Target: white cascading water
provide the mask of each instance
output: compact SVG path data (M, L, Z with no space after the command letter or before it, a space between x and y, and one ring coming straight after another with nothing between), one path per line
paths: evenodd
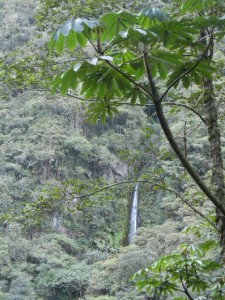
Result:
M138 224L138 182L135 187L135 190L133 195L132 204L130 212L129 227L128 238L128 242L129 244L133 241L135 234L137 230Z
M60 225L59 222L58 214L56 211L53 216L52 223L53 227L57 229L58 229Z

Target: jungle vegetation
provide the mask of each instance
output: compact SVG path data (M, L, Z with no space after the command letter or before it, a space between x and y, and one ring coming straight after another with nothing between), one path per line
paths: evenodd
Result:
M83 1L79 0L57 1L0 0L1 29L0 64L0 131L0 177L0 240L0 299L49 299L85 299L89 300L142 299L224 299L225 210L223 162L225 149L224 124L224 63L225 5L220 0L152 1ZM136 182L139 182L139 226L134 240L129 246L127 239L130 201Z

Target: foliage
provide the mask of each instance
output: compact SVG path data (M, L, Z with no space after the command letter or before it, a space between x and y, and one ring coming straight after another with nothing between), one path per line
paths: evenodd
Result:
M111 1L90 1L84 5L82 1L54 1L42 0L37 17L39 28L38 36L34 34L33 4L25 0L15 0L8 2L0 0L1 20L6 22L2 27L3 31L0 57L1 105L0 138L1 150L0 159L1 177L0 190L1 196L0 207L9 222L1 223L0 278L0 299L22 298L71 299L85 295L86 299L143 299L144 292L135 291L128 279L132 274L161 255L168 258L171 270L176 271L173 261L184 263L185 256L166 256L174 247L190 238L194 243L197 239L191 235L186 240L178 234L187 224L199 222L197 218L178 196L159 189L159 186L174 188L187 198L188 202L207 214L212 208L201 193L193 186L172 154L161 133L160 126L150 99L144 93L149 90L143 65L140 55L144 45L150 44L148 60L160 94L189 67L194 65L203 49L198 40L198 31L209 25L216 29L215 37L218 41L223 35L222 29L223 23L219 13L215 18L195 17L194 10L200 10L205 3L209 12L219 6L222 13L223 3L200 1L199 7L191 0L175 2L171 13L165 14L165 6L159 1L150 1L158 8L146 7L139 16L132 1L117 2ZM164 109L180 146L184 151L183 128L187 122L187 149L189 159L205 179L209 179L208 149L204 124L199 126L198 117L191 111L178 106L169 106L165 104ZM223 81L218 73L224 66L223 57L219 63L209 68L206 62L200 62L196 69L182 78L177 88L169 91L168 101L174 104L187 104L201 112L202 96L198 85L202 74L209 77L217 68L218 84L215 96L221 99ZM110 190L97 191L105 186L105 182L112 183L126 179L153 181L161 184L140 184L140 201L139 208L141 223L133 245L121 247L127 224L128 214L128 200L134 184L116 186ZM65 22L49 45L56 46L57 51L53 50L51 57L47 56L45 42L48 38L48 33L42 29L55 28L61 21ZM209 263L205 257L195 253L185 259L194 262L199 270ZM55 73L61 73L54 81L57 96L53 98L44 91ZM103 53L94 54L90 40L98 48L98 34ZM129 84L125 75L134 80L145 90L138 90L134 83ZM24 44L22 51L9 53L13 46L20 47ZM115 70L110 70L110 64L119 68L123 73L117 75ZM75 202L77 195L84 196L89 193L94 193ZM69 47L68 51L61 54L62 46ZM139 0L136 7L143 8L143 2ZM85 122L86 118L95 123L91 126ZM71 181L64 185L63 180L73 177ZM183 4L181 13L187 13L183 18L178 7ZM191 88L191 94L181 86ZM223 120L223 104L220 111ZM59 96L60 90L66 97ZM195 260L203 261L203 266ZM25 44L30 37L32 42ZM76 93L72 90L77 84ZM118 12L121 7L126 11ZM97 19L106 10L105 15ZM195 227L196 234L200 227ZM205 273L200 279L205 280ZM21 17L23 11L27 16Z
M55 48L60 55L67 46L71 51L77 46L82 48L86 47L88 41L95 53L91 58L75 62L70 69L61 73L56 76L52 86L52 93L59 87L61 94L65 95L68 90L76 90L80 81L82 85L80 93L84 95L84 100L92 97L97 100L90 103L87 114L94 124L99 117L101 122L105 121L107 114L110 118L117 112L117 108L120 103L117 99L122 98L134 104L139 101L143 106L146 102L145 96L152 98L152 94L148 87L144 84L146 75L145 64L143 58L144 48L148 48L148 61L151 71L152 78L159 78L166 81L167 87L161 95L163 98L173 86L176 87L180 81L187 88L193 83L200 85L200 73L207 77L211 77L208 71L213 69L202 60L197 61L192 58L203 47L195 43L200 29L208 26L212 26L221 32L224 22L219 18L198 18L187 20L182 18L178 21L167 17L159 10L148 9L137 15L124 11L117 13L107 13L99 19L79 19L66 21L56 30L51 39L49 46L50 52ZM194 42L197 47L190 47ZM187 50L192 52L186 56Z
M128 8L136 7L135 1L129 1L125 0L118 3L117 1L113 0L107 1L103 0L99 0L95 1L91 0L85 5L83 5L83 2L79 0L65 1L60 1L58 0L53 2L48 0L41 0L41 5L37 12L36 18L39 26L46 26L50 23L55 23L60 20L64 20L68 15L74 17L79 14L88 17L98 16L107 11L111 11L112 8L116 9L120 9L125 7Z
M32 300L36 299L36 296L33 288L29 278L26 274L18 274L18 277L14 278L11 283L9 291L8 300L19 300L22 298L25 300Z
M90 273L91 267L89 266L83 262L73 264L69 267L57 269L50 269L47 265L45 269L43 265L38 276L37 275L36 282L39 290L44 294L46 293L46 290L54 296L58 293L64 294L68 294L70 297L78 295L82 297L83 294L87 285L88 280Z
M223 274L215 272L213 278L211 273L220 270L221 264L206 257L206 254L212 246L216 246L213 241L208 241L198 246L192 245L180 245L180 252L175 253L164 256L162 256L145 269L143 269L134 275L133 279L136 283L134 284L140 289L144 289L152 296L176 296L172 299L195 299L210 299L221 299L223 293L225 289L223 282L222 283Z

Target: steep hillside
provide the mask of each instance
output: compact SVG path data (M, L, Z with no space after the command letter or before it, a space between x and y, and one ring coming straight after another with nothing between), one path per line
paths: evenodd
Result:
M103 124L99 118L95 124L88 124L86 110L89 102L78 99L71 94L64 97L57 93L52 96L49 87L49 83L57 71L62 71L72 58L72 54L64 55L61 60L55 53L52 59L48 55L46 42L49 38L49 34L56 26L56 20L60 21L69 15L98 15L115 7L120 8L139 9L143 5L141 1L137 5L131 1L120 3L113 1L102 1L108 5L97 6L98 1L89 1L87 6L81 1L56 1L0 0L0 34L1 38L0 53L1 64L0 103L0 238L2 246L0 252L0 299L15 300L30 300L34 299L63 300L78 299L97 300L135 300L148 299L147 294L136 290L130 278L135 272L145 267L161 255L171 253L179 244L198 240L192 232L188 237L179 233L189 224L199 224L200 218L196 208L198 201L201 212L213 219L212 207L193 184L171 150L162 133L159 122L152 107L124 105L119 108L119 113ZM209 179L207 159L209 154L206 138L206 130L196 115L192 112L168 106L166 110L167 116L173 125L172 129L181 148L199 171L202 178ZM129 246L127 240L130 208L136 181L139 181L138 230L133 241ZM192 101L199 91L194 89ZM81 57L82 51L78 48L77 55ZM180 100L178 91L173 96ZM186 198L180 197L181 191Z

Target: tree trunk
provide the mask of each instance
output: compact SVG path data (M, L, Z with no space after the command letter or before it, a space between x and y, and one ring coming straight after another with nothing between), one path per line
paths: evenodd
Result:
M221 147L220 130L218 122L218 114L212 79L204 78L203 79L203 87L204 89L203 94L205 113L205 118L208 134L209 146L210 150L211 168L211 181L214 194L224 207L225 203L225 187L223 169L223 160L222 156ZM225 264L225 215L220 210L216 209L218 231L220 236L220 244L221 246L223 263ZM213 40L212 38L211 44L208 51L205 55L205 59L210 64L213 57L214 47ZM204 46L205 47L207 43L207 31L204 29L201 33L201 39Z
M207 186L188 160L179 147L171 131L168 123L164 115L161 102L154 82L152 78L150 67L148 61L147 52L143 52L143 58L145 69L152 95L152 99L162 128L166 137L177 156L186 170L205 195L216 207L218 231L220 235L220 243L222 251L222 257L224 265L225 263L225 187L223 175L223 164L220 139L220 132L218 122L218 117L215 97L213 87L213 83L211 79L203 78L203 94L206 118L205 116L208 133L210 151L211 164L212 178L212 190ZM204 56L204 58L210 64L213 54L213 40L212 38L209 47ZM207 44L207 33L204 29L201 33L200 39L205 49Z
M211 164L211 179L212 183L213 191L219 201L224 205L225 203L225 188L223 170L223 162L221 148L220 135L220 131L218 123L218 117L215 97L214 93L213 84L211 79L203 79L204 91L205 116L206 124L208 132L208 136L210 152ZM222 250L222 256L225 264L225 216L217 209L217 219L218 231L220 235L220 242Z

